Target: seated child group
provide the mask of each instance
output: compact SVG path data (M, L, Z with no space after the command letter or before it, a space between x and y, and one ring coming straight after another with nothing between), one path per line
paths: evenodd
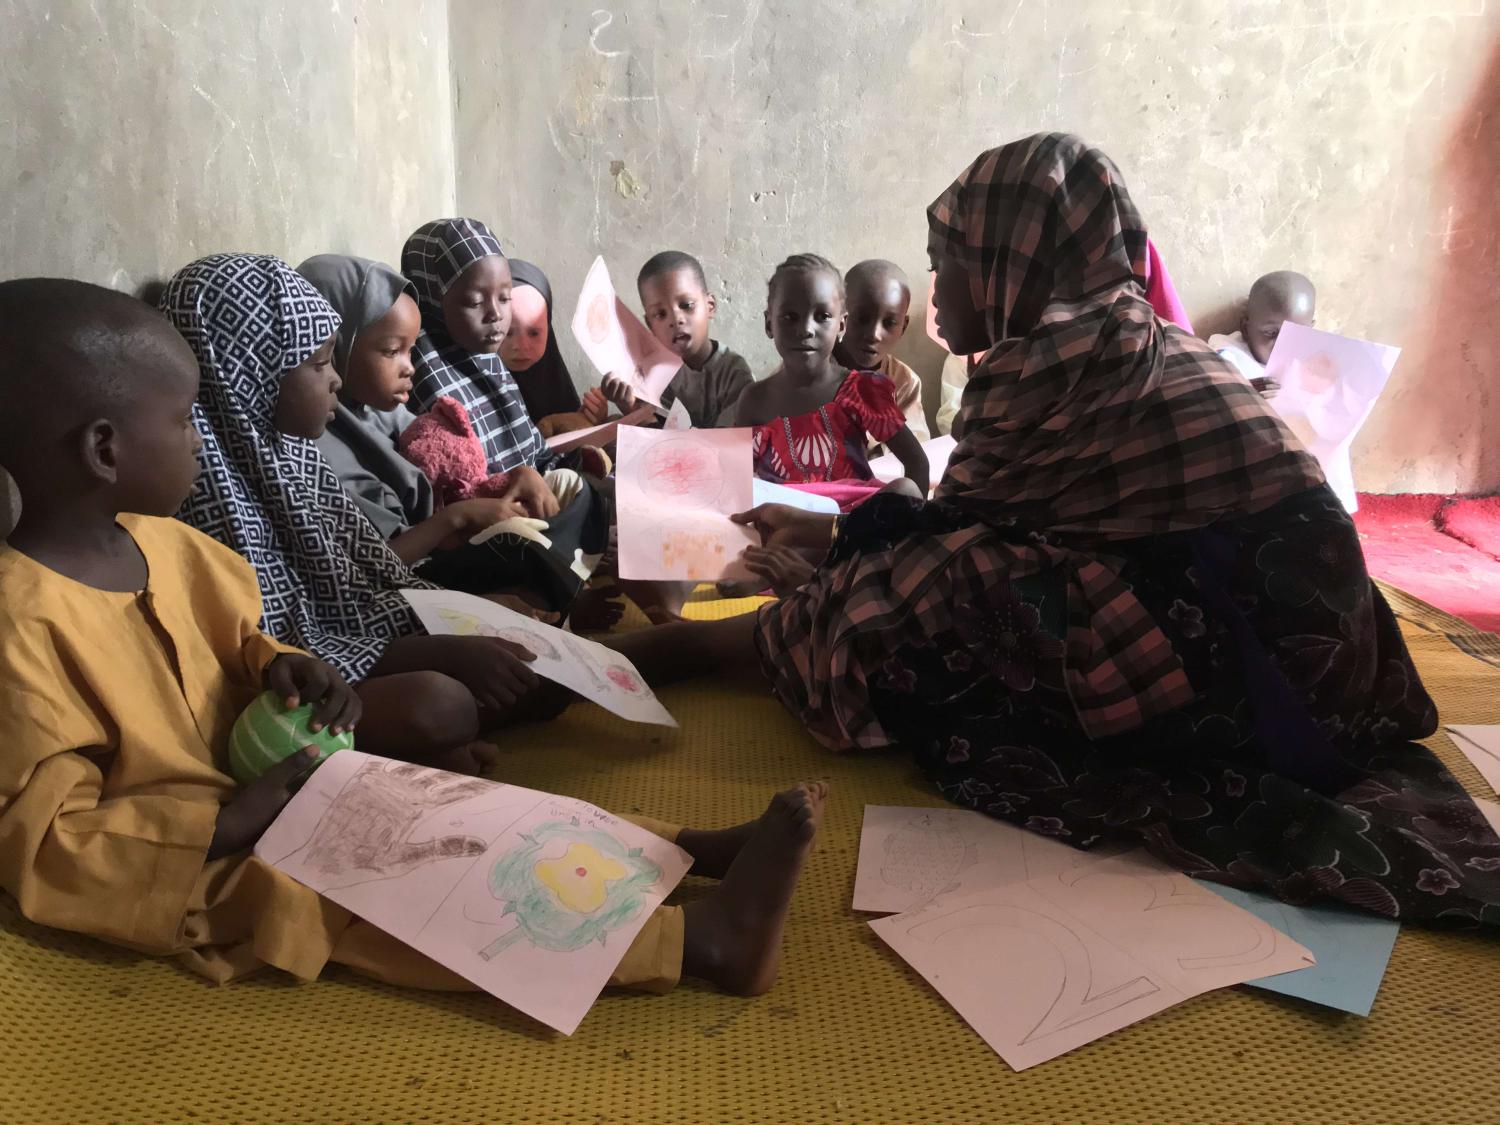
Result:
M864 260L845 273L817 254L794 253L770 273L764 324L781 362L758 380L742 355L712 335L716 301L699 260L675 249L652 255L636 276L641 320L683 365L648 413L625 373L610 373L581 395L557 345L552 288L540 268L508 257L484 223L465 217L428 222L407 238L399 266L323 253L294 268L276 257L222 252L187 264L168 281L157 309L121 293L71 279L0 282L0 380L9 405L0 420L0 459L23 497L19 522L0 552L0 645L5 655L3 765L0 769L0 884L31 920L177 960L219 983L271 966L306 981L332 962L411 987L462 988L466 982L254 857L249 850L320 762L316 748L301 750L240 785L225 766L230 728L256 697L269 690L289 709L313 704L312 730L356 731L360 751L466 774L493 772L497 750L481 736L511 723L552 719L570 696L529 669L534 654L501 637L427 634L401 591L438 588L478 595L579 633L608 631L630 598L653 625L677 620L690 590L679 583L618 577L612 438L555 441L626 415L658 428L673 410L699 429L747 428L757 478L814 492L848 511L884 488L930 493L921 380L893 352L909 327L910 282L893 262ZM737 826L694 828L640 821L690 854L693 873L720 880L714 893L656 911L623 955L612 984L663 992L685 973L747 995L773 985L788 906L821 818L825 786L791 779L758 819ZM1239 332L1212 343L1268 396L1263 366L1282 322L1311 323L1313 290L1301 275L1278 273L1256 282ZM805 563L770 544L746 550L744 594L796 588ZM902 480L874 480L871 458L884 447L902 466Z

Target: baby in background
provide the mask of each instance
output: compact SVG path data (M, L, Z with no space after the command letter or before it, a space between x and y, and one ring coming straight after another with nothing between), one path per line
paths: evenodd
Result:
M1274 397L1280 386L1266 376L1265 368L1283 324L1288 321L1309 327L1315 323L1316 292L1312 282L1302 274L1291 271L1277 271L1262 276L1252 285L1238 332L1211 336L1207 342L1266 397Z
M896 403L904 415L908 429L919 442L927 442L931 437L922 401L922 383L916 371L892 354L908 328L911 293L907 277L894 262L871 258L856 264L845 276L847 327L834 352L835 359L849 369L876 371L890 380L894 387Z
M641 268L637 281L645 322L655 338L683 360L684 365L663 393L661 405L666 411L681 400L695 428L714 428L724 423L738 398L753 381L748 363L740 355L709 336L717 301L709 290L702 265L694 256L670 249L653 255ZM605 397L626 414L636 408L636 400L628 384L613 376L606 376L602 386L585 394L583 410L602 409Z

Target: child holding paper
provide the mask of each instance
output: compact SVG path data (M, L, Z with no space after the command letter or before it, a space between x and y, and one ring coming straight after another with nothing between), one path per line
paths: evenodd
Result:
M319 721L337 731L358 725L362 749L375 740L379 720L337 670L259 631L263 605L251 567L234 553L169 517L194 486L199 439L194 427L200 362L165 320L129 296L82 283L36 279L0 283L0 388L10 409L0 415L0 463L18 479L27 503L18 526L0 558L0 823L0 884L28 919L183 963L211 981L227 982L269 965L308 981L333 961L394 983L445 989L469 987L455 976L247 853L316 764L315 751L294 755L242 790L226 774L228 733L237 713L267 686L293 702L319 702ZM724 880L712 896L658 911L623 955L612 984L662 992L686 972L743 995L764 991L774 980L789 902L819 823L825 788L811 783L777 794L760 819L726 830L700 831L643 823L692 854L695 872ZM313 311L289 340L335 322ZM410 698L408 676L383 682L385 693ZM454 841L437 838L419 847L439 852ZM316 294L298 295L316 309Z
M438 507L430 481L399 452L400 437L415 418L406 407L415 374L410 352L421 329L413 285L386 265L345 255L318 255L297 267L341 317L332 363L342 382L334 416L316 444L353 500L400 559L437 585L479 594L511 591L539 609L562 613L572 607L583 581L570 565L584 538L588 505L566 507L546 522L533 520L519 493L525 482L517 476L508 495L496 498L470 498ZM559 469L544 477L554 495L572 496L587 487L571 470ZM526 534L501 532L474 546L469 538L510 520L528 521L525 526L546 536L546 544Z
M776 482L826 487L833 482L869 482L867 488L845 488L838 498L846 510L880 489L868 466L868 448L872 441L887 444L901 462L908 478L924 496L929 486L926 457L897 404L891 382L874 371L852 370L833 360L834 347L846 327L844 279L830 262L814 254L797 254L778 266L769 282L765 327L783 362L771 376L747 388L735 409L734 425L755 427L753 446L758 477Z
M1230 362L1234 368L1267 398L1274 397L1280 388L1275 381L1267 377L1265 367L1283 325L1288 321L1309 327L1315 323L1316 291L1311 281L1302 274L1291 271L1277 271L1258 278L1251 286L1238 332L1215 335L1208 339L1208 345Z

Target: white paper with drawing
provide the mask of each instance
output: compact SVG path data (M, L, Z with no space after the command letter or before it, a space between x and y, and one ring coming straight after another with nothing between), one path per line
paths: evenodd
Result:
M974 894L941 896L920 909L871 921L870 927L945 998L991 1047L1017 1071L1039 1064L1204 992L1315 964L1310 953L1251 914L1174 872L1146 872L1126 857Z
M1284 324L1266 364L1266 375L1280 383L1280 392L1268 402L1320 463L1330 486L1349 512L1357 510L1357 500L1350 459L1350 445L1386 385L1401 351L1397 348L1335 334L1289 322Z
M1111 845L1085 852L1056 840L966 809L866 805L864 811L853 896L854 910L893 914L918 908L938 896L972 893L1104 862L1127 850L1125 845ZM1169 870L1139 851L1129 858L1147 872Z
M698 581L750 577L738 559L743 549L760 541L751 529L731 522L728 515L749 510L754 501L750 429L663 431L638 428L620 431L617 444L616 488L619 574L624 579Z
M613 374L629 381L637 397L659 407L663 393L683 364L683 360L655 338L641 321L619 300L602 257L597 257L586 276L572 323L572 330L577 342L601 375Z
M329 756L273 823L254 848L258 857L521 1011L566 1034L574 1032L643 925L691 865L683 849L585 802L346 750Z
M429 633L437 635L480 636L496 637L519 644L537 657L528 666L539 676L565 686L585 698L628 720L670 726L678 725L631 662L623 655L598 643L561 630L474 595L444 590L405 590L404 595Z

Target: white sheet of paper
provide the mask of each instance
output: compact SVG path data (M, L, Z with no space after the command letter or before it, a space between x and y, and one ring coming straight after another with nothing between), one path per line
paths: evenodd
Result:
M1279 393L1268 402L1318 460L1332 489L1349 512L1356 511L1357 502L1349 451L1352 442L1384 388L1400 354L1400 349L1288 322L1283 325L1266 365L1266 376L1282 384Z
M752 529L731 522L727 516L753 508L751 430L743 429L671 431L635 428L618 433L616 476L619 574L623 579L697 581L750 577L738 559L743 548L760 542Z
M930 489L935 490L945 473L949 460L958 442L950 435L942 435L921 444L928 458ZM888 483L905 476L904 466L894 454L888 452L870 461L870 467L875 479Z
M602 257L596 258L585 278L572 322L572 331L580 346L601 375L613 374L628 380L638 398L659 406L664 391L683 364L683 360L660 342L618 297Z
M402 593L413 607L426 630L433 635L494 636L519 644L537 656L529 666L536 675L560 684L613 713L632 721L676 727L677 723L655 695L632 663L624 656L600 644L537 621L486 599L452 590L406 590Z
M967 809L902 807L865 805L853 897L854 910L893 914L918 908L938 896L972 893L1104 862L1128 850L1118 845L1085 852L1058 841ZM1169 871L1142 852L1135 852L1143 871Z
M830 497L804 491L773 482L765 481L757 477L752 482L753 502L755 506L774 503L798 508L812 513L838 515L840 511L838 502Z
M1445 726L1452 737L1455 745L1474 765L1481 775L1496 792L1500 794L1500 725L1450 725Z
M259 858L465 978L483 990L564 1034L573 1034L648 918L686 873L692 859L680 847L582 801L345 750L328 757L282 811L254 848Z
M940 896L919 909L871 921L871 928L939 992L1000 1056L1017 1071L1037 1065L1206 991L1314 964L1310 953L1251 914L1175 872L1147 873L1123 858L971 894Z
M651 419L655 412L651 407L639 407L628 414L614 417L600 425L558 434L546 439L547 446L555 452L564 453L584 445L606 446L616 440L616 432L620 426L634 426L643 424Z
M666 413L662 429L676 431L689 430L693 428L690 413L681 399L677 399Z

